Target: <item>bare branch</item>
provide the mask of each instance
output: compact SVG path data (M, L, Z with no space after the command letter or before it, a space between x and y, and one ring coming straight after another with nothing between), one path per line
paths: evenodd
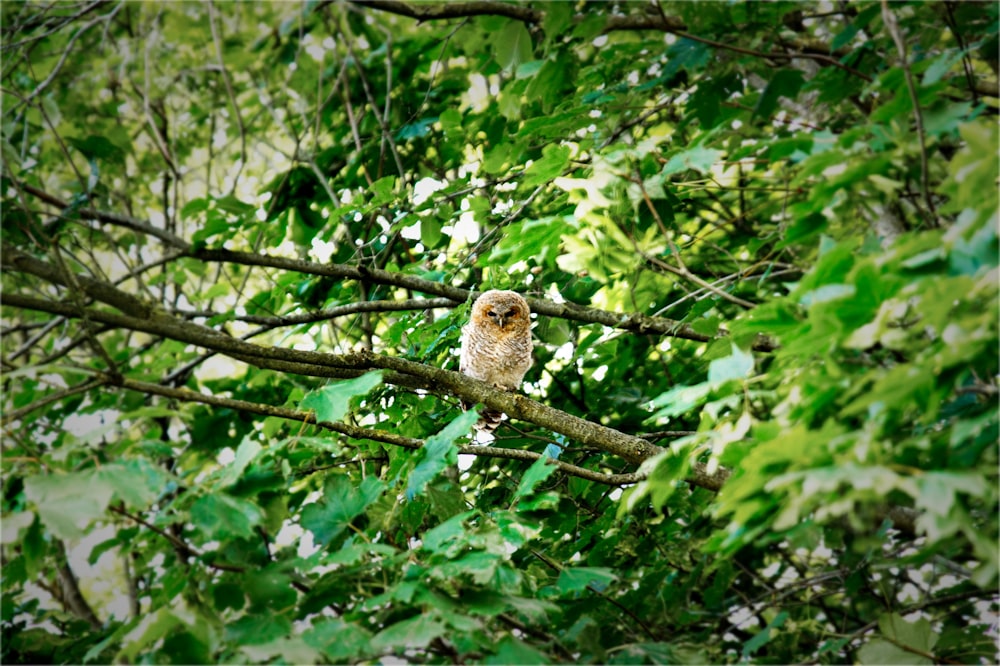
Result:
M200 559L204 558L203 554L182 540L166 531L154 525L140 516L128 512L123 506L112 505L108 508L113 512L128 518L133 521L147 528L166 539L182 554L191 557L195 557ZM236 572L241 572L245 570L243 566L231 565L222 563L206 562L206 565L212 568L220 570Z
M604 32L644 30L656 30L666 32L720 49L768 59L781 60L807 59L838 68L867 81L871 81L871 77L842 63L836 58L825 53L814 52L820 50L813 44L809 49L790 53L778 52L762 52L704 38L686 31L687 26L681 19L661 14L643 13L633 13L625 15L610 15L605 23ZM540 23L545 13L528 6L500 3L486 0L478 2L451 2L434 5L402 2L397 0L350 0L355 4L424 21L485 15L503 16L528 23Z
M95 25L103 21L110 21L126 4L123 0L109 13L92 19L81 26L73 35L65 47L60 58L49 74L22 102L28 104L36 97L45 91L59 73L78 39L86 32ZM88 12L93 6L87 8Z
M67 610L88 623L92 629L97 630L101 628L102 624L80 590L78 580L69 564L64 544L60 539L53 539L54 546L56 551L56 571L62 595L62 600Z
M906 44L901 32L895 15L889 6L887 0L882 0L881 10L883 21L895 44L899 53L900 65L903 70L913 110L914 119L920 147L921 173L921 189L931 222L936 226L938 225L936 209L932 199L929 177L929 171L926 141L921 110L912 71L908 60Z
M99 211L91 208L80 208L75 211L80 217L118 226L153 236L176 248L183 249L190 249L190 244L167 230L158 228L146 222L128 216ZM70 208L70 204L42 190L25 183L20 183L20 187L33 196L63 210Z
M54 392L30 404L15 410L4 413L0 422L4 425L8 425L14 423L33 411L36 411L65 398L90 390L104 384L104 380L91 380L78 385Z
M223 57L222 44L217 25L218 19L213 1L209 0L208 4L209 23L219 65L228 98L238 125L240 137L241 159L236 172L232 179L231 193L237 187L240 175L247 160L247 150L246 131L240 107L237 103L230 76Z
M454 307L455 301L448 298L434 298L430 299L384 300L361 301L316 311L274 316L250 315L239 315L231 317L237 321L259 324L264 328L254 331L255 335L276 327L313 323L364 312L418 311L439 308ZM196 311L179 311L178 315L186 319L216 317L221 313Z
M190 402L200 403L309 424L356 439L375 441L414 450L423 446L423 440L402 436L392 432L327 421L317 422L315 414L282 407L204 394L186 389L171 388L156 384L125 378L118 380L106 375L100 375L101 383L115 384L125 389ZM628 485L644 480L648 476L646 472L611 474L597 472L561 461L549 458L548 462L565 474L608 485ZM457 448L462 454L536 462L545 456L534 451L473 445L462 445ZM720 491L732 473L729 469L721 468L711 474L704 463L693 461L687 483L715 492ZM917 511L904 507L893 506L885 508L881 515L893 521L896 528L911 536L916 534Z
M158 395L187 402L194 402L232 409L264 416L276 417L313 425L323 429L345 435L354 439L376 441L409 449L419 449L424 445L423 440L402 436L391 432L355 426L347 423L317 422L314 413L270 405L209 395L185 389L177 389L125 378L118 383L122 388L148 394ZM550 458L550 463L566 474L609 485L623 485L635 483L647 477L642 473L619 474L604 474ZM532 451L473 445L458 446L459 453L478 456L529 461L534 462L546 456ZM113 383L113 378L103 377L101 383Z
M329 263L325 264L263 254L220 249L193 249L187 242L171 233L130 217L95 211L89 208L78 211L84 217L128 228L155 236L175 247L185 249L186 255L203 261L224 262L250 266L263 266L322 276L351 279L399 287L414 291L448 298L457 303L465 302L475 297L479 292L425 279L413 275L362 266ZM713 337L696 332L690 325L670 319L637 313L617 313L579 306L571 303L557 303L549 300L527 297L530 308L536 314L588 323L594 323L641 334L658 334L701 342L711 341ZM25 191L56 206L67 207L66 203L43 191L24 184ZM764 336L759 336L752 349L765 352L774 351L778 346L776 342Z
M594 446L637 464L661 450L647 441L557 410L520 395L499 390L488 384L459 373L365 351L344 355L337 355L275 347L265 347L229 337L214 330L196 324L180 321L162 312L156 312L144 318L81 307L70 303L58 303L16 294L7 294L4 299L7 305L105 323L117 327L148 333L214 350L258 367L315 376L354 376L368 370L377 369L394 371L386 374L386 381L451 394L471 403L482 403L490 408L553 430L588 445Z
M478 292L428 280L412 275L371 268L338 264L322 264L261 254L206 249L191 252L190 256L208 261L222 261L246 265L267 266L305 273L368 281L446 297L456 302L464 302L477 296ZM696 332L691 326L674 320L637 313L628 314L611 312L588 308L569 303L556 303L549 300L526 297L532 312L540 315L598 324L644 334L659 334L702 342L710 341L713 337ZM758 351L772 351L777 348L777 343L761 335L752 347Z
M487 0L476 0L465 2L450 2L432 5L402 2L397 0L351 0L352 4L369 7L389 13L396 14L423 21L491 15L507 17L529 23L539 23L545 14L529 5L498 2Z

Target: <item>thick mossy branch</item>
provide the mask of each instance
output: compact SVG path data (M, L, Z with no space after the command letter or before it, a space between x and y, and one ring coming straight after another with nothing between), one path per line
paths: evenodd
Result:
M399 435L388 431L362 427L340 422L317 421L313 413L265 404L210 395L186 389L171 388L157 384L124 378L116 378L102 374L99 383L106 385L115 385L130 390L152 395L157 395L185 402L193 402L221 407L264 416L275 417L309 424L359 440L369 440L409 449L420 449L424 444L423 440ZM548 459L550 464L555 465L565 474L609 485L624 485L638 482L646 478L645 473L604 474L554 459ZM523 460L533 462L545 456L536 452L518 449L509 449L490 446L460 445L458 449L460 453L484 457ZM711 481L723 477L706 475L693 483L716 491L719 487L710 487Z
M5 296L5 305L50 313L70 318L83 319L200 346L258 367L305 375L338 378L352 377L373 369L390 370L385 376L386 382L450 394L470 403L482 403L490 408L563 434L586 445L597 447L633 463L639 463L662 450L647 441L557 410L520 395L498 390L488 384L459 373L414 362L364 351L341 355L257 345L227 336L207 327L179 320L162 312L143 318L90 308L82 308L72 303L58 302L12 294Z

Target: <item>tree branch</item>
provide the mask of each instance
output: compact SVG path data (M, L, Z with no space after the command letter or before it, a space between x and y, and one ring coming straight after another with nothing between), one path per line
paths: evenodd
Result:
M145 520L140 516L131 513L120 506L112 505L108 508L113 512L123 516L149 529L169 541L175 548L186 556L198 558L204 562L205 556L200 552L179 538ZM206 565L214 569L233 572L242 572L246 569L241 566L222 563L209 562L205 562Z
M486 0L476 0L465 2L450 2L432 5L409 3L396 0L350 0L352 4L363 6L415 19L421 22L425 21L488 15L503 16L529 23L539 23L545 13L528 5L497 2Z
M262 325L264 328L254 332L258 334L277 327L320 322L353 314L369 312L420 311L439 308L454 307L455 301L448 298L435 298L431 299L383 300L362 301L316 311L273 316L251 315L237 315L232 317L233 320ZM178 315L186 319L218 317L222 313L198 311L178 311Z
M234 339L197 325L177 321L163 313L149 321L97 310L87 310L87 316L96 321L203 346L259 367L315 376L339 377L356 376L370 369L388 370L383 377L387 383L418 387L435 392L444 391L471 403L482 403L490 408L549 429L637 464L664 450L645 440L546 406L522 395L499 390L488 384L459 373L398 358L379 355L366 351L343 355L261 346ZM100 375L105 383L184 400L229 407L263 415L313 423L314 416L279 407L210 396L183 389L174 389L129 379ZM421 440L347 424L323 422L321 427L358 439L368 439L413 449L423 446ZM51 302L15 294L5 295L5 304L78 318L81 308L72 304ZM713 491L719 491L732 472L724 468L710 474L705 465L695 460L687 483ZM605 475L555 461L564 472L603 483L622 484L638 482L645 477L639 474ZM475 446L461 448L461 453L536 460L541 455L526 451ZM911 509L892 507L886 513L901 531L914 533L917 513Z
M192 344L216 351L258 367L314 376L340 377L353 376L372 369L391 370L385 375L386 382L419 387L436 392L444 391L472 403L482 403L490 408L555 431L638 464L661 450L647 441L557 410L520 395L499 390L488 384L459 373L393 357L383 356L365 351L341 355L257 345L229 337L209 328L176 319L160 311L143 318L88 308L65 302L53 302L17 294L7 294L5 305L94 321Z
M172 233L131 217L102 211L88 207L80 208L75 211L80 217L118 226L153 236L178 249L190 249L189 243ZM70 208L70 204L40 189L25 183L18 183L20 187L26 192L47 203L63 210Z
M481 292L460 288L410 275L378 269L340 264L322 264L294 259L220 249L205 249L191 252L190 256L206 261L217 261L254 266L264 266L311 274L373 282L449 298L458 303L473 299ZM571 303L558 303L545 299L526 297L532 312L539 315L597 324L642 334L658 334L701 342L711 341L713 337L696 332L691 326L675 320L638 313L617 313L584 307ZM774 351L778 347L777 342L761 335L753 344L753 349L766 352Z
M927 149L922 116L919 103L919 98L913 78L913 74L908 60L906 44L901 32L895 15L889 6L887 0L882 0L881 9L883 23L896 45L900 59L900 65L903 71L913 110L914 120L920 148L921 186L923 197L928 209L932 224L938 225L936 209L932 199L929 177L929 171Z
M466 302L477 296L479 292L421 278L417 276L380 269L331 263L320 263L263 254L220 249L193 249L189 243L171 233L130 217L87 209L78 211L82 217L120 226L152 235L175 247L186 250L184 255L208 262L222 262L250 266L270 267L307 274L350 279L397 287L450 299L456 303ZM658 334L701 342L710 342L714 337L698 333L689 325L675 320L638 313L618 313L580 306L572 303L558 303L545 299L526 297L532 312L539 315L597 324L641 334ZM68 204L42 190L22 184L25 191L55 206L66 208ZM752 346L755 351L773 352L778 346L777 342L765 336L759 336Z
M56 571L62 595L62 600L67 609L75 615L88 623L93 630L101 629L102 624L80 590L78 581L69 564L64 544L60 539L53 539L56 552Z
M756 57L781 60L806 59L839 68L867 81L871 81L871 77L840 62L833 56L819 52L820 48L813 44L804 49L790 53L757 51L736 46L728 43L710 40L688 32L686 24L679 18L663 14L643 13L608 16L603 32L607 33L617 31L657 30L674 34L680 37L704 43L718 49L728 50ZM421 21L488 15L503 16L531 24L541 23L545 13L526 6L494 2L486 0L475 2L450 2L433 5L402 2L398 0L350 0L353 4L408 17Z
M322 429L339 433L354 439L375 441L412 450L421 448L424 444L423 440L403 436L390 432L361 427L341 422L317 421L313 413L265 404L204 394L186 389L169 388L162 385L124 378L117 382L109 376L101 375L100 383L117 385L122 388L147 394L158 395L182 401L212 405L264 416L275 417L317 426ZM617 474L604 474L561 461L549 458L549 463L557 467L566 474L609 485L624 485L638 482L647 477L645 473ZM532 451L473 445L459 445L459 453L470 455L528 461L534 462L546 456Z
M32 412L43 408L55 402L79 393L85 392L104 384L105 382L101 380L91 380L78 385L54 392L32 403L18 409L4 413L0 419L0 424L4 425L8 425L17 421L26 415Z

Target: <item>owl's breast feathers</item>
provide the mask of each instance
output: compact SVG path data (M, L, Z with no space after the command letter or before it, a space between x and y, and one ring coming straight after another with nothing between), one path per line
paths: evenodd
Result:
M507 390L515 390L519 388L525 374L532 364L530 338L522 335L505 335L502 331L491 340L484 340L476 336L465 335L461 352L460 372Z

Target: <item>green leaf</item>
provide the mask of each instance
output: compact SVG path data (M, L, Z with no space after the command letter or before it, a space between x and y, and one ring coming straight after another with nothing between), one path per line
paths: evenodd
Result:
M711 62L713 51L711 47L698 40L694 40L684 37L679 39L667 49L668 59L663 71L663 75L668 78L672 77L682 69L686 69L693 72L701 69Z
M720 150L697 146L673 155L662 170L661 175L665 177L688 170L694 170L703 174L707 173L723 154Z
M43 524L55 536L64 539L76 539L82 537L89 523L103 515L114 494L114 486L97 468L84 471L66 474L50 474L31 477L25 480L25 494L28 500L34 503Z
M773 114L778 103L779 97L785 97L791 100L795 99L804 83L804 77L802 71L795 69L781 69L773 73L764 91L761 95L754 110L754 116L768 118Z
M306 644L299 636L279 638L264 644L256 645L243 644L239 648L239 653L245 656L249 663L274 663L275 656L282 661L276 663L304 664L320 663L320 656L316 650Z
M159 467L154 465L145 459L136 459L107 465L98 470L98 476L112 486L116 498L124 501L127 506L138 509L145 509L162 495L169 480L169 476Z
M183 626L182 621L168 609L161 608L156 611L144 617L142 623L121 642L122 648L116 655L115 662L134 663L137 655L149 645L154 643L172 632L179 626Z
M773 631L780 628L788 618L790 614L786 611L780 611L766 627L750 639L744 643L742 654L744 660L748 658L769 642L773 637Z
M325 545L342 533L352 521L367 509L373 502L379 498L386 488L385 484L377 478L369 476L356 486L349 477L339 474L333 474L327 477L324 487L323 500L306 506L301 513L301 525L313 533L316 543Z
M462 124L463 118L461 113L456 109L450 108L443 111L439 118L443 131L450 136L458 136L462 129Z
M374 636L371 641L372 650L383 651L398 648L417 649L426 647L436 638L446 635L448 628L441 620L427 613L423 613L413 617L391 625Z
M302 634L303 639L309 645L321 651L332 661L338 661L355 659L371 653L371 639L372 635L369 631L355 623L346 622L340 618L323 618Z
M291 630L291 624L288 619L282 616L268 613L264 615L246 615L226 625L225 630L225 640L234 642L243 645L258 645L265 644L289 634Z
M978 147L996 145L999 131L994 122L980 119L960 125L959 132L966 145L954 155L947 167L949 175L941 189L951 195L952 199L945 206L946 210L957 211L967 207L980 212L980 220L988 213L996 213L996 201L981 196L982 192L991 191L997 181L1000 166L988 151L983 151Z
M598 592L602 592L611 583L619 579L612 569L600 567L576 567L572 568L564 568L560 573L556 586L564 593L576 593L588 588L592 588Z
M522 22L514 20L506 21L504 26L493 40L494 51L497 62L505 70L510 71L514 68L533 59L533 49L530 35Z
M232 195L228 195L219 197L213 199L215 207L219 210L229 213L236 217L245 217L253 215L257 208L252 204L243 201Z
M922 86L931 86L941 80L955 64L961 60L964 54L962 50L954 49L948 49L943 53L932 61L931 65L924 71L922 82Z
M551 42L562 36L565 30L570 27L573 21L573 11L570 5L563 3L552 3L546 6L542 22L542 27L546 37L547 41Z
M857 291L855 286L850 284L826 284L801 295L799 301L802 305L806 307L830 301L853 297Z
M494 578L501 561L500 555L488 552L475 551L436 567L434 576L446 580L453 580L466 576L479 585L486 585Z
M246 468L258 455L262 450L261 445L255 440L247 436L241 443L237 449L235 455L234 460L225 467L222 474L219 479L218 487L223 488L230 486L238 481Z
M905 650L883 639L876 638L863 645L857 652L858 663L863 664L894 666L900 664L915 665L934 664L932 660Z
M713 385L710 381L690 386L678 386L657 396L649 405L653 408L658 410L646 420L651 421L687 413L704 402L713 389Z
M421 218L420 225L420 234L421 242L429 248L437 247L441 242L444 237L442 230L442 222L430 216Z
M548 145L543 150L543 157L530 165L525 171L523 182L524 187L534 187L548 182L561 175L569 162L571 153L569 147L558 145Z
M369 203L370 210L380 206L391 201L395 198L394 190L396 185L396 176L385 176L373 182L369 189L372 193L372 199Z
M513 497L516 499L528 496L535 492L536 485L549 477L558 469L556 465L550 464L550 459L546 457L542 457L535 461L524 474Z
M551 663L548 657L542 653L518 639L511 636L505 636L494 648L494 653L485 658L484 663L500 666L508 664L531 665Z
M351 399L364 395L382 383L382 371L373 371L353 379L339 381L309 393L302 399L300 406L303 410L314 411L318 421L339 422L348 413Z
M475 513L472 511L466 511L455 515L423 534L422 545L423 549L432 552L440 551L447 544L464 536L466 532L465 521Z
M897 613L885 613L879 617L878 622L882 635L899 645L903 645L925 653L930 653L940 636L932 628L931 624L926 618L919 618L909 622Z
M457 461L457 450L454 445L455 440L468 434L478 419L478 413L474 408L462 413L439 432L427 438L424 445L418 454L418 463L409 475L407 482L406 494L407 498L412 500L415 496L423 492L427 484L432 480L443 470Z
M69 138L68 142L80 151L89 160L96 158L104 159L114 163L120 164L124 164L124 153L119 147L105 137L96 135L91 135L83 139Z
M249 537L254 535L254 527L261 523L264 517L262 511L253 503L221 493L216 493L200 497L191 505L190 514L192 524L202 530L209 539L226 539L236 537Z
M754 366L754 358L752 352L745 352L733 343L731 356L725 357L713 360L709 365L708 374L708 381L714 384L733 379L745 379L753 374Z

